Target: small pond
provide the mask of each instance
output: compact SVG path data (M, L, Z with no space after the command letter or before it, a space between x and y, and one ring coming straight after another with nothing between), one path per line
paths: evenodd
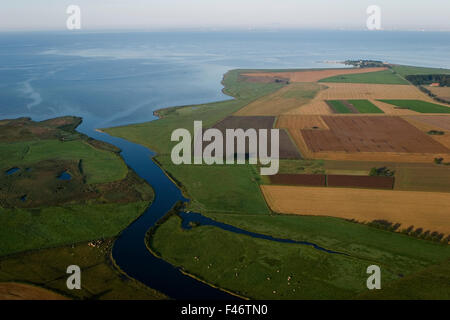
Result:
M66 171L62 172L58 177L59 180L64 180L66 181L71 180L72 176Z
M15 173L20 170L19 168L15 167L13 168L12 168L6 171L5 174L7 175L11 175Z

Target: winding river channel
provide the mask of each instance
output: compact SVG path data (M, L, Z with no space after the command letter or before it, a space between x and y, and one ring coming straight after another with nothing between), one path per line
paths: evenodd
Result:
M185 275L177 268L165 261L153 255L145 245L145 236L148 230L152 227L179 201L188 201L183 196L180 190L150 158L156 154L145 147L120 138L110 136L106 134L89 130L79 130L94 138L113 144L122 150L121 155L128 166L134 170L139 176L147 181L153 188L155 192L155 198L149 208L134 222L122 232L114 244L112 255L118 266L128 275L150 287L159 291L174 299L183 300L215 300L236 299L235 297L221 290L215 288L193 278Z
M137 280L165 294L171 298L179 300L223 300L238 299L235 296L206 284L182 273L180 269L153 255L146 246L145 237L148 230L152 227L179 201L189 201L182 194L181 190L171 181L159 166L154 163L151 158L156 154L144 146L94 130L90 127L82 124L78 130L96 139L110 143L121 149L121 155L128 166L151 185L155 192L155 199L142 215L126 229L122 232L114 244L112 254L115 261L122 271ZM340 253L323 248L313 243L276 238L261 234L246 231L233 226L221 223L205 217L197 213L179 212L183 220L182 227L189 228L189 222L195 222L201 225L210 225L227 231L245 235L256 238L285 243L307 245L330 254L340 254Z

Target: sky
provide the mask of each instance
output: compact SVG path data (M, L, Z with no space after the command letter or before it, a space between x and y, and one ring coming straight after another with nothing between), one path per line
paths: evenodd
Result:
M66 21L69 16L66 12L68 5L78 5L81 10L81 29L86 30L113 29L146 29L150 30L171 29L298 29L366 29L367 9L369 5L378 5L381 9L381 27L385 30L443 30L450 31L450 0L273 0L0 0L0 31L23 30L62 30L66 28Z

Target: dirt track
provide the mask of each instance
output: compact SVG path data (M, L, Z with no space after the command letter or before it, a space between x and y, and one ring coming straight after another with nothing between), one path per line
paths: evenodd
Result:
M406 191L376 190L341 188L324 188L263 185L261 188L268 204L275 212L281 213L306 215L329 216L357 220L361 222L369 222L379 219L402 224L401 228L406 228L412 225L416 228L421 227L425 230L436 231L446 234L450 234L450 216L449 211L450 193Z

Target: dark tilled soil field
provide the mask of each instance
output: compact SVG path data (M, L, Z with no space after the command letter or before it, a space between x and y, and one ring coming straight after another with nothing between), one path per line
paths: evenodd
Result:
M269 130L273 128L275 117L271 116L230 116L217 123L214 127L218 129L225 135L226 129L242 129L246 130L252 128L257 130L260 129L267 129ZM279 139L280 147L279 154L281 159L301 159L301 156L294 143L293 143L286 130L280 129ZM268 132L268 150L270 150L271 143L270 138L270 132ZM248 149L245 151L248 152Z
M270 180L272 184L283 185L291 185L312 186L326 186L326 175L314 174L278 174L276 175L270 176Z
M352 116L340 117L324 116L323 119L330 129L321 131L305 130L301 131L309 149L314 152L327 151L336 151L353 153L358 152L384 152L407 153L449 153L448 149L419 130L400 117L386 116L373 117L369 116Z

